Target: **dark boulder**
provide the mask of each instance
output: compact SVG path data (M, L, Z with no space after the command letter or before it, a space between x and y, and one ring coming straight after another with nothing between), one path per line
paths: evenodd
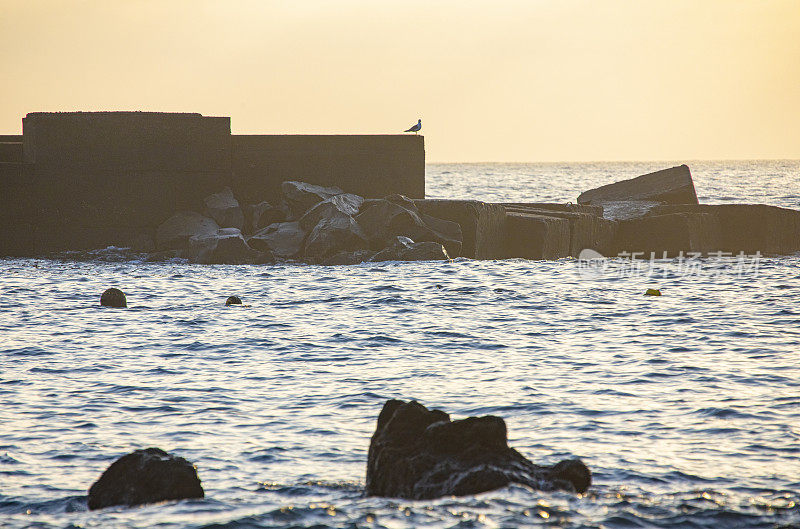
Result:
M263 202L249 206L244 209L245 215L245 232L249 234L254 234L258 232L271 224L285 222L287 211L280 207L272 206L269 202L263 201Z
M149 448L135 451L120 458L109 466L101 476L91 487L88 494L88 508L92 510L117 505L131 506L164 501L204 497L204 491L194 466L186 459L174 456L156 448Z
M157 249L162 250L181 249L187 247L190 239L195 236L201 236L216 233L220 228L218 224L212 219L191 211L182 211L176 213L157 227L156 244Z
M365 200L356 219L368 240L370 247L376 250L380 250L393 243L396 236L405 236L417 242L435 242L445 246L449 255L456 256L461 255L462 239L461 228L458 223L448 221L423 214L418 210L413 201L401 195L390 195L383 199L373 200Z
M392 261L420 261L443 260L449 260L450 258L445 248L440 243L434 242L422 242L416 243L407 237L401 236L397 236L391 245L374 255L370 260L371 262Z
M324 218L338 218L351 217L357 215L364 199L358 195L343 193L324 200L318 203L306 212L299 220L299 225L304 231L309 232Z
M352 217L345 216L343 217L323 218L313 229L306 239L304 246L304 257L308 262L318 263L341 251L352 251L366 249L367 244L366 239L359 225Z
M204 200L205 207L204 211L205 215L215 220L220 227L225 228L236 228L240 230L244 229L244 214L240 205L234 196L232 191L229 187L225 187L221 192L207 196Z
M507 445L507 433L504 419L494 416L472 417L451 422L449 415L439 410L429 410L415 401L388 400L383 406L369 447L366 480L366 495L420 500L452 495L459 496L481 493L517 483L541 490L562 490L584 493L591 484L591 472L579 459L562 461L552 466L537 466Z
M118 308L126 308L127 306L126 296L121 290L114 288L109 288L102 293L101 298L101 306L104 306Z
M300 253L302 249L306 234L300 227L298 222L285 222L273 224L261 230L253 236L247 241L250 246L258 251L270 252L277 257L285 259L291 259L297 257Z
M342 194L344 191L337 187L327 187L295 181L287 181L282 183L281 188L282 193L291 213L292 219L299 219L307 211L319 202L336 195Z
M667 204L698 204L697 196L689 168L686 164L646 174L632 179L620 181L583 192L577 199L579 204L586 204L601 205L605 203L625 201L640 201Z
M214 233L192 237L189 242L189 248L186 255L194 262L205 264L239 264L252 263L261 257L258 252L252 249L247 243L238 229L234 228L223 228Z

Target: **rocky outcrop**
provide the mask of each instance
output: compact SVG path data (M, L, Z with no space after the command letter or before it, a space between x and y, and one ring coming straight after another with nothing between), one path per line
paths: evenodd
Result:
M281 190L294 220L299 219L305 212L318 203L333 196L344 193L344 191L337 187L326 187L295 181L287 181L282 183Z
M415 401L388 400L383 406L369 447L366 480L366 495L396 497L416 500L429 499L452 495L459 496L481 493L517 483L541 490L562 490L584 493L591 484L591 472L579 459L562 461L552 466L537 466L508 446L506 426L502 418L493 416L473 417L461 420L451 421L449 415L439 410L429 410Z
M262 262L271 260L271 254L264 256L253 250L247 243L239 230L235 228L223 228L214 233L195 236L190 239L186 255L194 262L205 264L239 264L252 263L257 261Z
M229 187L225 187L221 192L205 197L204 202L205 206L204 211L205 215L215 220L220 227L225 228L235 228L241 231L244 227L244 214L240 205L234 196L232 191Z
M392 244L372 257L370 261L374 262L389 261L420 261L443 260L449 260L450 258L444 246L436 242L422 242L416 243L408 237L401 236L397 236Z
M118 505L131 506L164 501L204 497L204 491L194 466L186 459L169 454L157 448L148 448L125 455L113 463L90 488L88 494L88 508L92 510Z
M343 218L356 216L364 201L362 197L352 194L344 193L333 196L318 203L308 210L299 220L299 225L304 231L309 232L323 219Z
M329 218L323 218L314 227L305 240L303 254L305 259L313 263L320 263L325 259L341 251L353 251L367 248L367 241L358 223L350 216L336 216Z
M450 255L457 256L461 254L462 246L462 233L459 224L427 215L420 212L412 200L400 195L390 195L383 199L365 201L356 220L362 228L371 248L375 250L380 250L393 243L397 236L404 236L418 242L435 242L444 246Z
M193 237L214 234L220 229L219 225L212 219L191 211L183 211L175 214L164 222L157 228L156 237L156 249L163 250L181 249L188 247L189 239Z
M577 199L579 204L603 204L611 202L622 202L639 201L666 204L697 204L698 200L689 168L685 165L678 166L643 175L632 179L620 181L583 192Z
M284 259L293 259L299 257L303 248L303 244L306 234L300 227L298 222L286 222L273 224L263 229L252 237L248 239L248 244L254 249L265 252L269 251L276 257Z

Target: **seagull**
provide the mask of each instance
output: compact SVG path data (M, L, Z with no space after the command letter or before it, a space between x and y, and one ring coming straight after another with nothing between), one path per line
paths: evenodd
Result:
M416 134L420 131L422 126L421 121L421 119L418 119L418 122L414 125L408 129L403 132L413 132Z

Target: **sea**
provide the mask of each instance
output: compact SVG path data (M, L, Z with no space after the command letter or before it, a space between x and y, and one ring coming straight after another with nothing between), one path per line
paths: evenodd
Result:
M616 257L593 269L574 259L381 263L328 267L297 264L220 266L151 262L115 249L39 259L0 259L0 528L518 528L798 528L800 520L800 256L725 255L641 261ZM543 492L516 485L473 496L418 501L364 496L367 450L382 404L391 398L412 399L460 418L490 414L506 420L510 445L537 464L550 464L566 458L582 458L594 475L588 493ZM582 190L682 163L665 162L427 165L427 197L512 201L574 202ZM87 511L87 490L115 458L154 445L194 462L207 495L204 499ZM800 161L688 161L701 203L762 203L800 209ZM127 293L128 309L100 308L99 295L111 286ZM225 307L229 295L240 296L243 307ZM643 296L647 288L660 289L662 296Z

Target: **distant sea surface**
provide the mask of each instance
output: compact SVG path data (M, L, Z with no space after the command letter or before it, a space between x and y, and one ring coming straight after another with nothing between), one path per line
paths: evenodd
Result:
M660 260L641 271L618 259L590 274L573 259L545 262L514 260L360 264L356 266L210 266L117 259L116 252L94 252L61 259L0 259L0 528L269 528L273 527L488 528L543 527L596 528L788 528L800 525L800 256L788 256L738 264L734 258L706 258L689 268L678 260ZM541 492L517 486L469 497L416 502L363 496L368 443L384 400L392 398L414 399L459 418L493 413L507 420L510 445L538 464L578 456L593 470L594 484L586 495ZM677 164L673 162L569 164L429 164L427 196L502 201L573 201L585 189ZM129 451L157 445L197 464L206 499L88 512L86 491L112 461ZM800 208L800 162L795 161L689 162L701 202L755 202ZM99 293L113 285L127 292L129 309L100 309ZM228 295L240 295L245 307L225 308ZM661 288L662 297L643 297L646 288Z

